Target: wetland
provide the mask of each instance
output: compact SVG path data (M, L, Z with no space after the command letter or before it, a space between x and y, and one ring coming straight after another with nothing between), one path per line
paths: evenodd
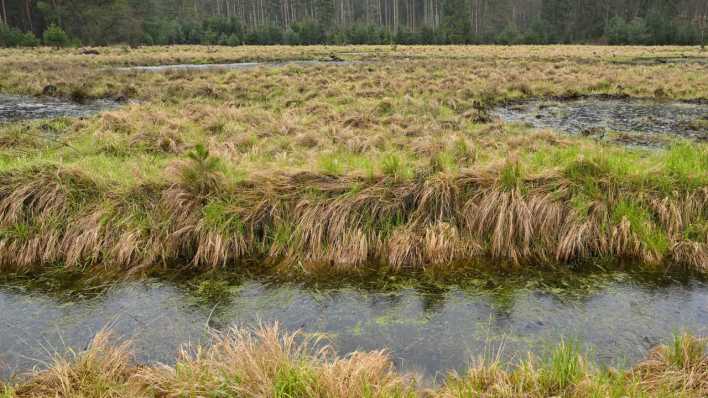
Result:
M705 396L708 392L708 283L708 171L706 55L688 47L514 46L350 46L266 47L177 46L169 47L78 49L0 50L0 133L0 397L126 397L187 396L293 396L463 397L474 391L489 397ZM690 53L691 62L619 63L617 59L676 59Z
M17 121L39 119L51 119L63 117L72 117L76 118L89 116L115 107L116 103L109 100L100 100L83 103L79 103L69 100L64 100L48 97L34 97L20 96L0 95L0 123L5 123Z
M524 123L537 128L548 128L572 134L603 136L612 132L641 133L645 136L670 134L700 141L708 141L708 103L675 102L655 99L642 99L599 97L590 96L585 98L565 100L532 100L497 108L494 113L505 121Z

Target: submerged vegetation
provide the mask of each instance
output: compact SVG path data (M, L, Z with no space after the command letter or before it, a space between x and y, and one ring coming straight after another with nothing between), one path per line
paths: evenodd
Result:
M492 120L487 112L493 104L529 97L570 97L595 94L667 97L695 101L708 98L705 65L615 65L617 57L678 54L683 48L633 48L557 47L489 48L365 47L351 59L366 62L341 65L296 65L248 70L170 72L166 74L110 71L111 65L319 58L327 54L347 53L348 48L257 48L232 50L191 47L173 51L105 49L89 61L69 49L61 59L54 52L6 50L0 64L11 72L0 78L2 91L39 95L51 84L51 95L87 98L117 97L141 100L91 118L15 122L0 125L0 271L23 272L58 264L72 270L101 269L112 272L148 272L187 264L202 270L257 263L302 270L351 269L374 263L401 270L490 258L501 266L572 264L594 258L638 260L649 266L680 266L705 272L708 268L708 145L676 138L659 150L625 147L595 139L565 135Z
M474 362L466 373L448 375L435 387L425 387L419 376L396 372L391 358L385 351L357 352L344 357L339 356L327 342L318 336L281 332L277 324L252 330L236 329L213 334L210 346L183 347L173 365L139 365L134 362L129 342L116 343L107 332L100 332L85 350L57 356L46 370L37 371L12 385L0 386L2 398L41 397L190 397L202 396L225 397L237 396L264 397L543 397L553 396L574 397L632 397L657 396L704 397L708 392L708 361L706 340L687 335L677 335L671 344L655 348L645 359L628 370L604 369L596 366L583 356L574 344L563 342L545 358L530 356L514 365L503 364L495 357L481 358Z

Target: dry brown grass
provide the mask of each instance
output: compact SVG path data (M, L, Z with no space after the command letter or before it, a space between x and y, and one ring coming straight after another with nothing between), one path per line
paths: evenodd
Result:
M643 361L634 368L633 372L641 381L641 385L650 391L658 392L673 391L677 394L708 396L708 352L706 348L706 339L697 338L689 335L677 336L671 345L657 347L650 353L647 359Z
M620 191L591 203L584 216L567 200L569 182L561 175L509 176L507 166L452 175L441 173L417 180L400 180L396 177L335 177L310 173L269 175L256 182L244 181L231 185L224 183L222 173L205 159L192 159L175 166L175 181L172 185L144 184L116 194L80 173L61 169L38 172L34 170L2 176L8 182L0 193L0 221L6 232L0 238L3 251L0 264L7 270L24 271L62 260L68 267L92 265L141 272L182 261L201 269L225 267L256 260L315 268L354 268L370 264L384 264L398 270L489 257L517 264L558 264L591 257L611 256L643 261L650 264L675 262L700 271L705 270L706 247L703 238L685 235L689 224L695 228L705 210L704 196L694 191L669 197L645 194L642 199ZM669 209L681 209L676 217Z
M453 373L439 386L423 388L414 375L397 373L386 351L356 352L344 357L339 356L318 336L284 332L275 325L249 330L236 328L212 334L212 343L207 346L183 346L174 365L136 365L128 343L113 345L108 332L99 333L86 350L57 357L47 370L36 371L18 384L5 387L0 393L2 397L70 398L149 397L319 397L323 398L368 397L392 398L415 397L446 398L479 397L491 398L522 397L537 398L553 396L572 397L619 397L626 396L703 398L708 392L708 360L705 340L686 335L676 337L672 345L656 347L645 360L629 370L598 370L572 345L563 342L546 358L531 356L517 365L508 366L495 358L477 360L463 376Z
M78 352L71 351L65 355L56 355L53 362L46 371L39 372L27 382L17 387L14 393L16 397L49 398L105 398L133 396L133 390L129 385L129 380L136 372L129 343L114 345L109 332L103 331L97 334L89 345L84 351Z
M451 46L447 47L306 47L231 48L187 46L174 48L102 49L99 56L86 57L75 50L0 51L0 66L12 72L0 78L0 91L36 94L48 83L57 85L60 96L81 88L89 97L127 96L141 100L84 120L21 122L0 127L0 269L25 271L56 263L83 269L107 268L136 272L186 264L201 269L236 266L251 261L306 269L353 269L374 262L400 270L487 257L517 265L567 263L594 257L614 257L706 269L708 200L705 143L649 153L489 120L490 104L532 96L622 95L650 96L660 88L672 99L708 99L708 82L703 65L641 65L616 63L629 58L678 55L687 48L562 46L540 47ZM363 63L220 71L144 73L107 70L108 66L143 64L310 58L355 51L361 54L346 55ZM41 143L22 134L39 134L47 128L63 132L59 141Z
M160 395L168 397L201 396L216 394L227 396L266 397L294 396L301 397L380 397L391 396L400 391L402 396L407 388L403 378L395 372L389 356L384 352L356 353L344 358L337 357L330 346L324 345L317 337L308 337L298 333L284 334L275 326L255 330L233 329L227 332L213 335L213 344L209 348L185 349L181 352L176 365L147 368L137 374L138 380Z

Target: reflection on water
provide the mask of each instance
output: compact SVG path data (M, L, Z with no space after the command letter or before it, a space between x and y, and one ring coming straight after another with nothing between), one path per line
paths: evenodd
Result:
M0 94L0 123L7 122L30 119L45 119L61 117L78 117L89 116L95 113L115 106L115 102L104 100L95 101L84 104L81 104L69 101L51 98L38 98L22 96L12 96Z
M222 328L232 325L253 325L278 321L286 328L328 333L341 354L356 350L389 349L401 369L421 371L429 376L452 369L464 369L470 359L503 345L504 359L520 358L528 351L544 353L562 338L577 340L602 363L621 364L641 358L650 347L667 340L675 332L686 330L699 335L708 335L708 283L697 280L656 284L618 273L597 278L580 290L573 287L549 287L536 280L511 287L501 285L491 286L484 281L434 289L413 286L394 289L347 284L338 287L308 286L301 284L273 284L263 280L252 280L228 287L228 293L217 301L198 296L198 289L156 280L119 284L94 297L60 296L40 292L12 283L0 286L0 362L5 364L1 377L23 372L47 359L47 351L63 351L65 347L84 348L95 332L109 324L118 335L134 340L140 362L172 361L180 343L206 341L206 325Z
M674 134L699 140L708 140L708 105L676 102L666 102L637 99L617 99L598 97L588 97L582 99L563 101L553 101L537 100L516 104L503 106L495 109L494 113L504 121L526 123L537 128L551 128L570 133L595 133L599 130L611 131Z

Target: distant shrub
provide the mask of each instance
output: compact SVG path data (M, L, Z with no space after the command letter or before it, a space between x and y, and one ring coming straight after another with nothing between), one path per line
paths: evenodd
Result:
M610 20L606 30L606 34L609 44L621 44L627 41L628 34L627 31L627 24L624 18L619 16L615 16Z
M513 23L509 23L503 31L497 35L496 40L497 43L508 45L517 44L523 41L523 36L520 30L516 24L512 22Z
M39 41L32 32L23 32L15 28L2 23L0 23L0 47L33 47L39 45Z
M291 45L296 45L301 44L301 40L300 37L297 32L295 32L291 27L284 32L283 37L284 44Z
M228 36L226 44L230 46L237 46L242 44L242 41L240 37L234 34L232 34Z
M323 28L314 20L310 19L306 19L295 23L291 26L292 33L293 31L297 38L297 44L302 44L311 45L326 42L326 39Z
M658 40L650 34L646 21L643 18L637 17L628 22L623 18L615 15L610 21L606 30L606 34L609 44L617 45L624 44L633 44L635 45L652 43Z
M647 44L653 41L649 33L648 28L646 22L643 18L636 17L627 25L628 29L628 40L630 44Z
M219 38L217 33L213 31L209 30L207 30L201 34L200 40L200 44L205 45L211 45L216 44L219 42Z
M43 38L44 44L50 46L59 48L69 46L70 42L69 38L62 28L55 24L51 24L45 31L43 34Z

